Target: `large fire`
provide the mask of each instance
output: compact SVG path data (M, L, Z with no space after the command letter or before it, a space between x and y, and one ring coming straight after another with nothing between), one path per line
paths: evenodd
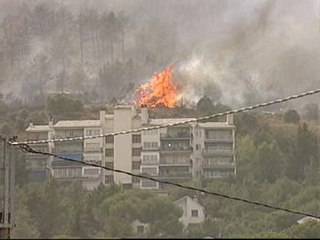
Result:
M177 87L174 83L172 73L173 67L169 65L163 72L155 73L152 79L148 82L142 85L138 88L136 93L137 99L136 103L140 106L144 106L152 108L159 106L164 106L170 108L174 108L178 102L180 97L178 93Z

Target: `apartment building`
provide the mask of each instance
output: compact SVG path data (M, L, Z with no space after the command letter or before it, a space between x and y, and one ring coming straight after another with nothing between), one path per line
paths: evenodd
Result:
M49 162L49 158L46 156L37 154L29 153L28 152L27 157L26 167L28 170L28 178L35 181L43 180L50 175ZM31 122L30 124L26 130L27 134L27 139L31 141L44 140L49 139L50 137L50 132L52 135L51 129L49 125L33 125ZM41 144L36 144L32 145L33 149L37 150L38 151L48 152L49 150L50 145L46 143L39 143Z
M224 122L212 122L194 123L121 135L90 139L72 141L56 142L49 148L54 154L78 160L97 164L138 174L145 174L161 180L175 182L200 181L226 177L235 174L236 169L234 149L235 145L235 128L231 114ZM178 118L153 119L149 117L147 108L136 109L132 106L115 106L113 114L107 114L101 110L99 120L60 121L55 124L50 124L46 126L34 126L26 130L29 134L33 133L35 128L40 127L43 131L43 137L59 138L80 137L111 133L132 129L169 124L193 119L191 118L178 119ZM99 183L110 184L114 183L120 184L125 188L158 189L165 189L170 186L151 181L134 177L124 174L85 166L80 163L72 163L57 159L47 159L47 167L53 177L60 179L67 179L81 180L86 187L94 189Z
M225 122L216 122L196 123L181 125L149 131L142 132L141 174L147 174L159 179L172 182L201 181L206 181L218 178L222 178L234 175L236 173L235 156L235 127L233 123L232 115L228 115ZM186 118L182 119L149 119L148 123L142 126L156 126L166 124L172 124L185 121L194 120L193 118ZM140 180L140 188L145 189L164 189L170 186L148 180Z
M54 143L52 152L57 155L60 156L77 160L79 162L71 162L59 159L53 159L51 162L51 172L53 177L59 179L70 179L81 180L87 188L92 188L97 187L103 178L101 169L100 168L84 166L81 161L102 165L103 140L100 138L95 138L93 139L77 140L61 142L58 141ZM83 137L96 135L100 135L102 133L101 128L101 120L79 120L77 121L59 121L53 126L54 130L54 139Z

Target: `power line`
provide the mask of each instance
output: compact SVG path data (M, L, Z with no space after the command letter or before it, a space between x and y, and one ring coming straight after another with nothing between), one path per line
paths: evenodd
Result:
M31 153L44 155L49 156L53 156L53 157L68 161L81 163L81 164L89 166L96 167L115 172L129 175L133 177L136 177L153 181L186 189L195 191L228 199L242 202L258 206L262 206L271 209L284 211L290 213L307 216L315 218L320 219L320 216L291 209L274 206L264 203L249 200L238 197L230 196L225 194L214 192L209 191L202 189L184 185L168 181L161 180L148 176L135 174L125 171L111 168L91 163L84 162L73 159L60 156L51 153L38 151L33 149L27 144L18 144L22 151Z
M125 135L123 134L135 133L143 131L153 130L158 129L186 124L207 120L218 117L225 116L225 115L238 113L252 110L263 107L269 106L274 104L281 103L292 100L320 93L320 89L315 89L310 91L304 92L300 94L293 95L283 98L281 98L267 102L245 107L238 109L210 115L202 117L174 123L142 128L133 129L110 133L91 136L78 137L74 137L57 139L52 139L32 141L18 142L10 142L11 145L32 144L40 144L52 142L61 142L68 141L81 140L99 138L110 136Z

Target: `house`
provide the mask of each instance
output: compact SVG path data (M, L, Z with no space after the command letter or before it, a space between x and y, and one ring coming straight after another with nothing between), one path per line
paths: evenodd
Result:
M185 196L175 201L174 203L183 210L183 212L182 217L178 220L184 225L184 229L186 229L187 228L189 224L198 224L202 223L205 219L205 210L203 206L199 203L197 198L192 198L188 196Z
M150 225L149 223L143 223L136 219L136 220L131 223L131 226L133 230L133 232L135 235L142 236L146 235L147 232Z

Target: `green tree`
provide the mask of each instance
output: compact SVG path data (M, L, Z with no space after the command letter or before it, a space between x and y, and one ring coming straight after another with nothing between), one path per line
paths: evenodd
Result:
M271 232L262 232L257 234L247 235L246 235L242 237L250 238L261 239L259 238L266 239L277 239L290 238L287 234L283 233Z
M308 103L310 104L306 104L304 108L304 117L308 120L317 120L315 121L319 120L319 107L317 103Z
M320 222L316 221L309 221L303 224L295 225L287 230L286 233L292 238L308 238L306 239L320 238Z
M237 149L236 147L237 153L237 173L236 178L241 182L243 181L242 180L250 175L252 175L252 170L256 165L255 158L256 150L257 150L252 138L251 139L250 135L246 135L244 136L239 136L237 139Z
M85 217L85 208L87 197L87 191L82 187L81 183L76 183L71 184L64 189L64 195L68 197L64 201L63 207L67 210L61 213L64 215L63 219L66 219L65 226L65 232L72 236L77 236L81 238L88 238L85 230L86 226Z
M63 93L61 94L57 94L49 97L47 103L47 108L50 113L50 114L54 115L63 116L68 116L73 113L82 111L83 109L83 105L81 101L75 99L71 96L67 94Z
M6 135L10 135L14 133L14 129L12 125L7 122L4 124L3 125L0 130L0 133Z
M141 206L141 221L146 223L150 223L149 235L155 237L165 237L176 236L182 233L183 225L178 221L182 214L182 210L177 207L174 203L165 198L152 197L145 200Z
M268 182L273 183L281 176L284 170L284 166L283 155L275 142L270 143L272 144L264 143L259 146L257 156L259 167L259 176L264 180L265 178Z
M283 117L283 121L286 123L299 123L300 121L300 116L296 110L292 109L286 111Z
M4 96L0 91L0 115L5 115L7 111L7 106L4 100Z
M307 124L303 123L302 125L298 127L298 132L296 140L296 144L293 157L288 161L288 168L287 173L290 178L297 180L303 180L305 176L305 167L309 165L313 159L317 159L317 140L313 133L309 129Z
M35 225L35 220L32 218L30 213L27 207L22 203L21 203L16 207L15 218L15 223L16 227L14 228L13 229L12 234L12 238L15 239L34 239L39 237L39 233Z
M239 134L243 135L248 134L252 132L257 128L259 123L257 118L254 114L245 112L234 115L236 116L235 117L235 124L237 128L237 134Z

